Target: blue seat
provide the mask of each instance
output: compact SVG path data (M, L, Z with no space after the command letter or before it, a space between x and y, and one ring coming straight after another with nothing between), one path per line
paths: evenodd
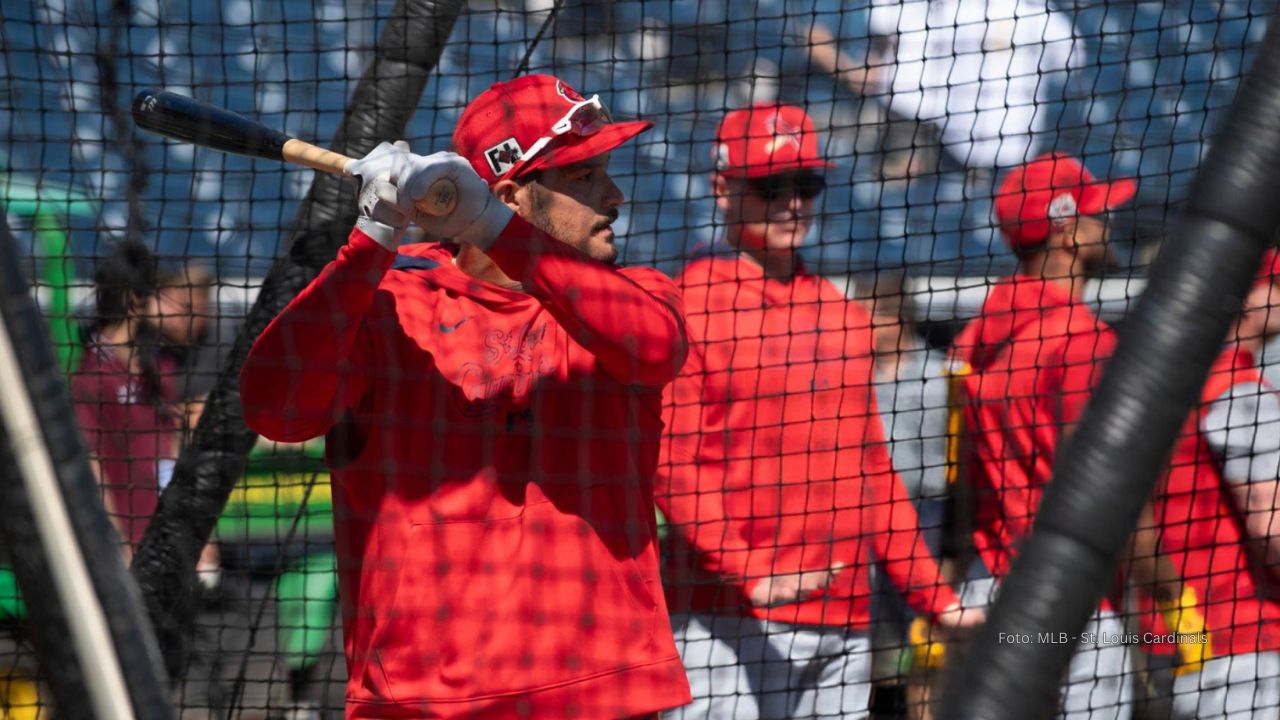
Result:
M694 244L710 239L715 206L705 188L715 128L733 98L706 90L744 79L762 59L778 67L781 99L815 108L815 117L830 117L829 107L858 100L826 75L811 72L806 52L787 38L811 19L837 32L846 51L859 56L869 41L866 4L835 0L762 0L756 3L637 0L607 5L572 0L531 57L531 69L559 74L585 92L601 92L620 117L648 117L660 125L614 157L613 171L630 196L626 257L670 267ZM1180 200L1232 98L1273 11L1269 0L1190 0L1064 3L1054 5L1071 15L1087 55L1044 109L1051 122L1036 144L1077 154L1098 174L1138 176L1142 193L1160 207ZM286 0L275 3L160 3L164 23L135 23L117 75L123 97L147 84L191 88L196 95L322 144L332 137L346 109L359 70L345 65L370 54L347 52L355 37L376 37L393 2L379 0L371 7ZM989 198L956 199L953 179L897 187L869 177L870 158L847 151L824 198L821 224L805 254L823 264L959 267L1005 257L992 238ZM88 140L102 123L95 104L74 115L64 106L66 79L93 77L92 45L102 29L77 28L29 2L5 6L1 61L11 89L0 110L10 140L0 149L13 171L83 184L102 167L124 167L109 137L104 156L77 156L71 141L78 133ZM209 166L208 156L142 136L149 181L144 211L169 251L214 247L209 239L220 237L225 251L261 258L275 252L297 208L296 179L273 164L228 158L213 164L226 170L219 200L191 200L192 172ZM460 15L406 135L417 150L446 148L463 105L494 82L508 78L546 16L503 10ZM641 60L634 48L643 28L662 30L671 39L667 58ZM103 200L105 217L119 217L127 199L120 192ZM74 67L63 67L47 51L69 41ZM226 219L221 236L206 226L216 206ZM593 24L608 24L614 36L581 38ZM149 53L162 40L172 63Z

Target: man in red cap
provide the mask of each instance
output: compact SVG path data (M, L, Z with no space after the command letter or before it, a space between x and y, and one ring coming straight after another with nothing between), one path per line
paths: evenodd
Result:
M612 224L625 197L607 173L608 153L652 124L613 122L598 97L585 98L555 77L532 75L495 85L471 102L459 120L451 153L412 155L403 143L382 145L349 168L361 178L360 219L337 258L278 316L256 342L241 374L242 399L248 426L275 441L297 441L324 434L332 476L347 668L348 718L628 718L652 715L690 700L660 587L652 486L661 429L661 391L683 364L687 349L682 305L673 281L653 269L617 268ZM444 218L419 214L414 206L442 178L457 185L457 207ZM399 245L411 220L440 242Z
M1162 603L1164 627L1148 627L1142 643L1158 655L1168 652L1175 661L1168 686L1173 719L1224 717L1242 720L1274 719L1280 709L1280 601L1272 588L1280 578L1280 398L1262 376L1256 360L1265 340L1280 333L1280 289L1276 283L1280 269L1280 256L1270 251L1201 393L1201 404L1175 448L1169 472L1162 484L1155 507L1163 551L1173 563L1184 584L1180 597Z
M679 278L688 311L690 356L665 397L666 428L658 472L658 503L673 527L667 595L676 617L677 642L694 691L694 704L676 713L691 718L867 717L871 685L869 553L873 550L913 607L952 629L980 621L981 611L963 613L923 542L915 511L891 465L873 393L873 338L869 313L825 280L803 270L797 253L811 224L827 165L821 158L815 126L800 107L759 105L727 114L718 132L714 192L724 223L724 250L689 264Z
M1130 200L1137 189L1133 181L1102 182L1094 178L1076 159L1058 153L1042 156L1009 172L1000 184L995 205L1001 228L1020 262L1020 272L992 287L979 316L961 331L952 348L952 372L956 374L967 456L960 458L961 476L974 494L973 538L978 554L994 580L971 582L966 589L966 604L985 605L1009 568L1016 546L1029 532L1060 443L1076 423L1098 379L1102 362L1113 353L1114 334L1083 302L1084 282L1107 261L1109 235L1106 212ZM1114 602L1104 600L1070 666L1059 717L1127 719L1131 713L1131 693L1123 628Z

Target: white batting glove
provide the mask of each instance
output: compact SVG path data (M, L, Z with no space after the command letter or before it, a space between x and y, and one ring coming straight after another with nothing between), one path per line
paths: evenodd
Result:
M393 252L397 250L414 214L413 201L397 189L397 179L411 156L408 144L398 140L395 144L383 142L363 158L349 162L345 170L348 174L360 177L362 184L358 199L359 213L357 227L385 248Z
M464 158L452 152L441 152L426 156L411 154L407 143L400 141L393 144L384 142L363 158L347 164L347 173L361 176L362 186L359 198L360 216L357 227L392 252L398 248L411 221L418 225L434 238L452 240L487 250L511 219L513 212L493 195L489 188ZM443 179L451 181L457 189L457 202L452 212L445 216L428 215L417 208L415 203L427 196L431 186Z
M401 197L408 195L415 202L425 197L433 184L442 179L453 181L457 191L457 201L454 210L447 216L432 216L413 208L412 220L435 238L446 239L488 250L513 216L513 211L495 197L488 186L476 173L468 161L458 154L450 152L439 152L426 156L410 155L398 174L398 185Z

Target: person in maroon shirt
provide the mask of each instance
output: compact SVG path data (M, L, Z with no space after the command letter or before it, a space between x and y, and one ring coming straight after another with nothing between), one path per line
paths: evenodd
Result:
M159 493L171 477L180 442L181 422L175 379L176 366L159 351L157 321L162 312L157 291L157 263L150 251L137 241L126 241L100 263L95 279L97 315L86 341L84 357L70 380L77 417L87 441L92 465L104 491L104 500L109 516L124 539L126 557L130 557L156 508Z
M292 442L324 434L332 483L350 718L628 718L679 706L691 699L671 630L659 578L653 483L661 425L661 392L683 364L687 349L682 304L673 280L650 268L617 268L613 223L625 198L606 170L610 151L652 125L644 122L613 122L598 97L585 98L554 76L531 75L495 85L472 101L457 122L452 153L415 156L402 144L385 143L347 168L362 179L358 224L336 258L267 328L251 350L241 375L242 402L249 427L271 439ZM442 178L457 186L457 207L445 217L419 216L414 205ZM400 244L411 220L442 242Z

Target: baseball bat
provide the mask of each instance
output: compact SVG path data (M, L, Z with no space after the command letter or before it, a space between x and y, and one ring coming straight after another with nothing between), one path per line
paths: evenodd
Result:
M224 152L300 165L331 174L351 176L346 170L352 158L311 144L225 109L178 94L145 88L134 97L131 116L139 127L164 136ZM449 215L456 205L456 186L451 180L441 179L432 184L425 197L418 201L418 210L433 216Z

